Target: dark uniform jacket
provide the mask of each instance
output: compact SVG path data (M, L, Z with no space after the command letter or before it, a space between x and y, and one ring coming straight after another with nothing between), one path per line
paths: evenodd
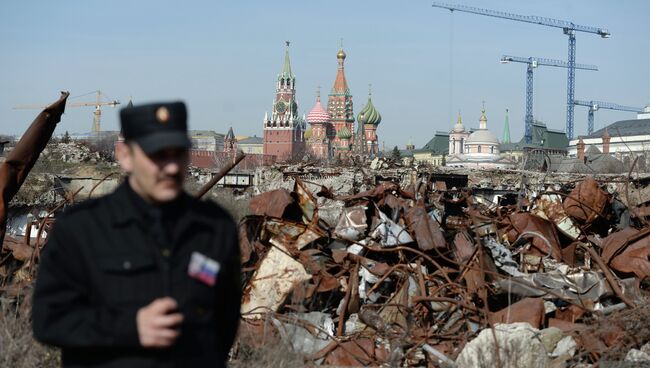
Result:
M58 217L42 254L33 300L33 325L35 337L42 342L62 348L64 366L139 367L163 367L224 366L238 326L241 294L239 251L236 225L228 214L216 204L197 200L185 194L164 208L148 205L124 182L113 194L94 200L89 200L71 208ZM184 318L178 339L173 347L166 349L145 349L140 346L136 325L136 312L156 299L167 296L175 299ZM188 275L188 266L192 252L197 252L218 262L221 266L213 286Z

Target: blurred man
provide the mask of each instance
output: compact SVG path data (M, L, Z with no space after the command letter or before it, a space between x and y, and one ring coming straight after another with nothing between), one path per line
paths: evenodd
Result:
M182 102L143 105L122 109L120 113L124 143L116 145L116 157L128 177L113 194L74 206L57 218L41 259L33 300L33 323L35 337L42 342L63 348L63 366L140 367L163 367L224 366L237 331L241 295L239 251L236 225L230 216L216 204L197 200L185 193L182 187L188 164L190 142L187 133L187 112Z

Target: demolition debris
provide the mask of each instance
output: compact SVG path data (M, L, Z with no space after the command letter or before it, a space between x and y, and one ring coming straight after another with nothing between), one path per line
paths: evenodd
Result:
M255 174L249 213L239 224L243 273L240 339L231 353L233 362L241 358L248 345L261 345L273 339L302 355L308 364L342 366L365 365L455 367L572 366L610 361L623 361L638 365L650 362L648 288L650 269L650 179L636 174L588 176L519 171L480 171L400 167L379 160L350 167L324 168L306 164L260 169ZM25 319L29 316L31 287L42 248L47 246L47 234L59 211L79 197L80 190L67 186L57 202L35 216L25 216L25 221L6 225L10 204L43 150L65 107L67 94L40 114L0 167L0 242L0 301L14 305ZM198 192L202 196L232 167L232 163ZM106 177L92 184L91 191L110 178Z

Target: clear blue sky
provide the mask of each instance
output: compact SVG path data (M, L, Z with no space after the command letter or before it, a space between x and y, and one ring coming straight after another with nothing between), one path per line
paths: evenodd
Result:
M512 138L519 139L523 133L525 64L499 64L500 55L535 56L567 60L567 37L558 29L433 8L430 1L252 1L2 1L0 7L0 133L21 134L37 111L11 109L13 105L54 101L63 88L75 96L98 89L126 104L131 95L136 103L183 98L189 105L191 129L210 129L225 133L232 125L236 134L261 135L263 114L271 109L276 77L282 66L285 40L291 40L291 63L297 78L297 95L300 113L306 113L313 107L317 85L328 94L336 73L336 54L342 37L347 54L346 73L355 104L355 115L366 104L368 84L373 84L373 101L383 118L378 134L387 147L404 146L410 136L418 148L427 142L436 130L450 130L459 109L466 124L477 127L481 104L485 100L489 126L500 138L505 109L509 107ZM577 34L577 62L597 64L599 72L577 71L576 98L597 99L633 106L645 106L650 100L649 81L650 2L639 0L620 1L586 0L516 1L456 1L452 2L524 14L570 20L577 24L607 27L613 36L609 39L583 33ZM535 116L553 128L565 129L566 69L537 68L535 79ZM92 108L69 108L56 131L88 132L92 123ZM602 110L596 113L596 128L616 120L633 118L635 114ZM103 129L118 129L118 109L106 108L103 112ZM576 107L576 134L586 132L586 108ZM94 96L85 96L71 101L91 101Z

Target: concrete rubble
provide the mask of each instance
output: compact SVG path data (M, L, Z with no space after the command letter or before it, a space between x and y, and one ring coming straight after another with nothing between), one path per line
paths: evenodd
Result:
M270 332L312 365L353 366L505 367L584 366L606 360L641 362L648 356L650 305L648 301L650 265L650 178L635 175L572 175L512 170L476 170L403 166L382 158L353 166L321 167L305 163L256 170L248 214L240 222L241 263L244 271L241 334L254 340ZM21 313L28 315L30 290L39 257L57 213L75 200L75 192L68 191L43 211L19 211L8 221L10 203L44 148L65 105L65 95L37 118L0 168L0 189L3 194L0 206L0 300L20 306ZM217 178L213 177L200 193L204 195ZM238 346L230 354L237 360ZM72 160L87 160L66 154Z

